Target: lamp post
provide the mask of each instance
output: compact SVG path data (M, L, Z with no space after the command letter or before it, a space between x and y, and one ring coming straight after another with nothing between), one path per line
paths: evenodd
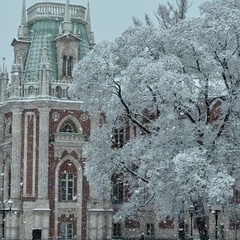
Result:
M2 238L6 237L5 236L5 218L7 213L12 211L13 202L10 198L7 202L7 204L9 208L8 209L4 209L6 208L0 210L0 212L2 215Z
M192 240L193 238L193 220L194 206L192 205L191 204L189 209L190 219L190 239Z
M215 239L217 240L218 238L218 217L221 211L222 210L213 210L212 213L214 214L215 218Z

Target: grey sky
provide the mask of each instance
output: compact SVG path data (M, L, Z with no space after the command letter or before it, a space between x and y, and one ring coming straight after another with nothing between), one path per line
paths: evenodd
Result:
M154 19L153 11L156 10L159 3L165 3L168 1L174 4L175 0L90 0L90 4L92 25L92 30L94 31L96 43L103 40L113 41L116 37L120 36L123 31L132 25L132 17L136 17L143 21L146 13ZM2 5L0 9L1 34L0 39L0 65L2 57L6 57L6 63L9 70L13 61L13 50L11 46L12 39L17 35L18 26L20 25L22 4L22 0L2 0ZM188 14L192 17L199 16L198 7L203 0L189 0L192 4ZM87 5L87 0L70 0L70 3L76 4L80 4L86 7ZM39 0L26 0L27 9L33 4L39 2ZM65 0L51 0L54 2L61 2L65 3Z

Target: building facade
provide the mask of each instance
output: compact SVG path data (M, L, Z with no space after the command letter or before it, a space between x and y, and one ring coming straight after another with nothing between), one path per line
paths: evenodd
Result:
M1 195L2 209L7 208L6 203L10 198L14 203L11 212L6 212L1 236L10 239L44 239L60 237L64 239L87 239L88 211L87 201L89 197L89 187L83 172L85 161L82 157L82 146L90 134L94 122L90 122L88 114L82 110L82 102L76 99L70 99L67 93L68 88L73 80L72 74L73 66L90 51L94 44L94 37L91 31L90 10L82 6L70 4L68 0L64 3L59 3L47 1L37 3L27 9L25 0L23 0L22 15L17 37L13 39L12 44L14 51L14 61L10 75L3 64L1 71L0 101L1 143Z
M0 70L0 161L1 209L6 210L6 214L2 214L1 220L0 237L7 239L70 239L87 240L122 239L139 239L144 232L146 239L177 239L179 229L177 217L160 222L156 220L154 212L150 206L145 209L144 218L137 221L126 220L121 223L113 223L113 214L125 200L124 187L112 178L113 188L109 195L109 201L103 201L92 192L84 175L85 160L82 156L82 150L86 141L94 129L99 127L99 117L92 116L91 121L83 107L83 103L78 99L69 98L67 90L73 81L72 71L73 66L87 54L94 45L94 36L91 29L89 2L87 7L70 4L68 0L64 3L46 1L37 3L27 9L25 0L23 0L22 15L17 37L13 38L14 62L9 75L4 62ZM228 229L229 221L221 213L219 217L219 227L224 221L224 227L219 233L227 239L234 239L240 224L233 219ZM189 214L186 218L186 235L190 235L191 229L197 236L197 231ZM125 138L129 138L129 132L120 131L115 133L117 145L122 144ZM209 216L209 226L214 236L215 232L215 215ZM8 211L7 202L10 198L13 202L12 211Z

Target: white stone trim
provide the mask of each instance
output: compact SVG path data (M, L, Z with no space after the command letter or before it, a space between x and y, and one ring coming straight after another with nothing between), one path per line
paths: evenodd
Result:
M51 109L49 108L40 108L38 109L40 118L39 121L39 151L38 172L38 198L43 199L47 199L48 195L48 175L49 149L49 113Z
M70 160L75 166L77 170L77 202L73 202L73 204L75 203L77 210L75 209L72 210L74 215L77 216L77 225L76 223L77 229L77 236L79 237L81 236L82 220L82 210L83 182L83 170L81 165L78 161L77 159L70 155L67 155L59 161L55 171L55 211L54 209L55 217L55 236L57 236L58 232L58 218L61 214L61 209L59 209L59 171L61 166L65 161ZM66 209L67 212L70 209Z
M11 198L15 199L20 197L20 174L21 166L21 139L22 119L22 110L20 109L13 109L12 112L13 119L12 126L12 140L13 138L12 145L12 155L11 174Z

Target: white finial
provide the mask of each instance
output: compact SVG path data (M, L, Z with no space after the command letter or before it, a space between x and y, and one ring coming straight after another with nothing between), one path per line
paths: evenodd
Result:
M3 69L2 70L4 74L5 72L5 57L3 57Z
M72 30L72 26L70 12L70 7L69 0L66 0L65 13L64 21L63 30L64 33L70 33Z
M25 26L27 22L26 13L26 2L27 1L23 0L22 10L22 14L21 25L24 26Z
M70 15L70 9L69 4L69 0L66 0L65 15L64 22L71 22Z

